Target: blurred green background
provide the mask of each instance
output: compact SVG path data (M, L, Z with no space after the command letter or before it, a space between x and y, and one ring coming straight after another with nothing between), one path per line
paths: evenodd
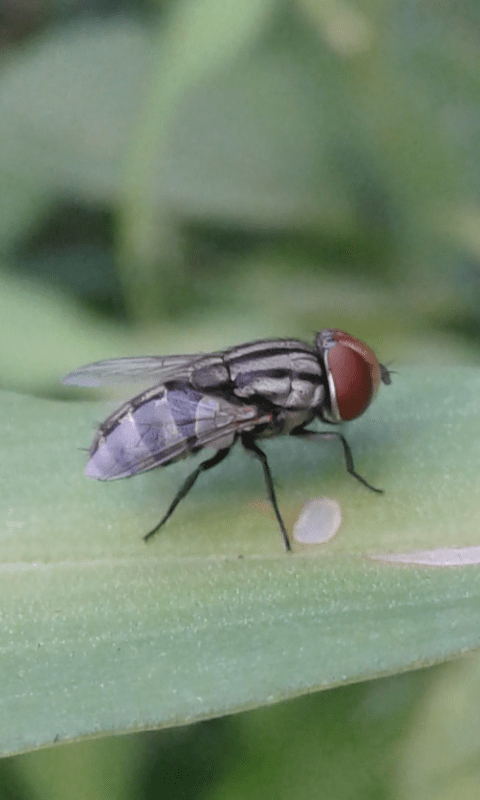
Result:
M59 383L63 375L86 362L116 356L213 350L258 337L297 336L308 341L320 327L340 327L365 340L401 376L412 364L440 371L447 391L463 365L478 377L480 358L480 6L474 0L413 3L402 0L150 0L4 0L0 8L0 389L30 396L25 418L33 430L41 398L65 403L76 395ZM6 758L0 762L0 798L144 798L156 797L223 798L293 796L297 798L474 798L480 795L479 663L471 659L325 691L281 704L188 725L188 713L173 720L182 727L81 742ZM23 562L34 557L18 536L13 550L5 527L3 562ZM449 648L402 662L402 669L442 659L462 649L458 641ZM32 434L29 464L48 481L41 451ZM56 505L48 518L70 527L74 508ZM8 465L9 400L4 399L2 460ZM78 445L88 444L90 411L82 406L83 424L73 436ZM13 735L5 753L30 748ZM8 743L12 716L2 716L3 741ZM467 502L478 508L478 484L469 488ZM126 731L150 727L145 717L126 725ZM479 645L475 618L466 649ZM312 688L300 680L286 699ZM365 676L393 671L372 663ZM23 492L21 468L11 496ZM66 726L64 739L75 739L79 729ZM479 532L474 514L469 544ZM478 421L478 407L470 411L469 425ZM32 735L31 750L47 742ZM7 675L12 668L6 656L0 669ZM21 502L36 504L25 489ZM26 698L17 704L20 719Z

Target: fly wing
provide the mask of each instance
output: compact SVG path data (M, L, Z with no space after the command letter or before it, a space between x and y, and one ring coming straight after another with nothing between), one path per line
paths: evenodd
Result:
M63 380L63 384L87 387L95 387L120 383L149 382L153 384L167 381L173 378L179 377L187 372L190 364L203 357L204 354L190 354L186 355L150 356L126 357L100 361L88 364L68 374Z
M228 448L234 443L236 434L243 430L251 430L260 424L268 424L273 416L253 405L231 403L223 398L198 392L189 386L176 383L159 387L156 392L150 391L123 406L103 423L92 445L86 471L87 476L101 480L111 480L128 477L158 466L165 466L205 447L219 449Z

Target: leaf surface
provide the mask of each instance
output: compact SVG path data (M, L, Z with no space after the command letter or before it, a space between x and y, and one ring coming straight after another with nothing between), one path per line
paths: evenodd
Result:
M92 423L105 415L104 404L54 402L8 394L1 394L1 615L0 649L2 668L0 705L9 725L2 728L0 751L10 753L87 735L169 726L265 704L320 688L433 663L479 645L480 573L478 567L422 568L374 562L367 557L379 553L476 544L479 530L479 369L467 368L403 369L363 418L351 425L347 433L360 473L386 490L383 496L375 496L346 475L334 442L321 447L283 439L264 444L278 485L279 501L290 529L304 502L321 494L339 501L344 521L336 537L321 546L296 546L294 555L285 555L257 465L236 449L221 468L203 476L162 532L146 546L140 538L155 523L194 460L123 481L106 484L87 480L82 473L85 457L77 448L88 444Z

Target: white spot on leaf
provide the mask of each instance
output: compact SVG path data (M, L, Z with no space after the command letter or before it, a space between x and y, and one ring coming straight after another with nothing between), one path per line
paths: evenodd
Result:
M470 546L461 548L440 548L431 550L415 551L407 553L387 554L371 555L371 559L397 563L418 564L432 566L456 566L480 564L480 546Z
M306 503L301 512L294 526L293 533L294 539L298 542L306 544L313 544L325 542L332 538L338 530L342 521L340 504L336 501L328 498L316 498Z

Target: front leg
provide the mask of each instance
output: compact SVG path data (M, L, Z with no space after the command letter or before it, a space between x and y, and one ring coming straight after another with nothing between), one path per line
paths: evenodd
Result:
M383 493L383 489L376 488L369 483L360 475L355 470L352 453L349 445L343 434L337 431L326 431L322 432L312 431L303 428L299 428L292 431L290 435L295 436L313 441L337 439L341 442L343 448L347 472L368 488L377 493Z

